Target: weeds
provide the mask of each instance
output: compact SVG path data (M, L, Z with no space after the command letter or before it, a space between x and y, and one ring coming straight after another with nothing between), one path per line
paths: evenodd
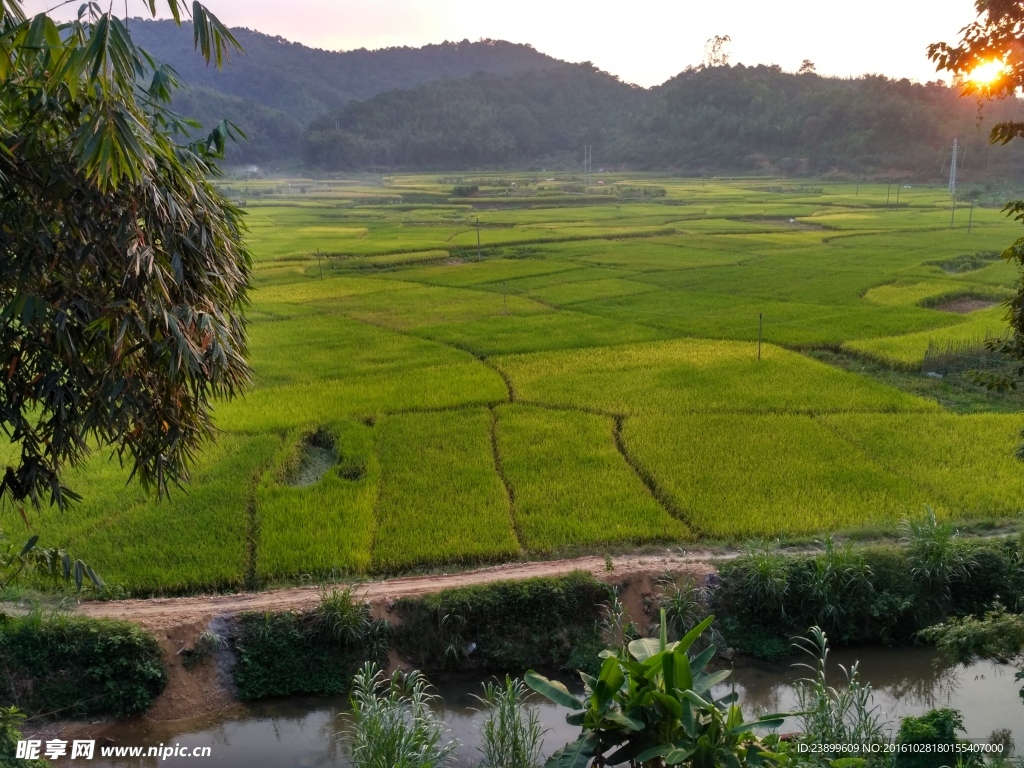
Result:
M207 630L200 634L191 649L182 649L183 667L190 668L222 650L229 648L227 640L215 632Z
M797 666L810 671L811 676L798 680L796 687L797 692L800 729L805 736L820 744L879 744L886 740L885 731L886 723L882 721L878 707L874 705L871 685L860 681L858 663L848 668L840 666L845 678L845 686L838 688L830 686L826 670L829 648L826 633L818 627L812 627L808 637L796 639L793 647L802 651L813 659L813 664L802 663Z
M445 740L445 726L430 708L436 697L429 693L427 680L417 671L406 674L397 671L390 679L374 664L367 662L354 677L350 696L355 720L350 730L353 768L435 768L444 764L459 745L455 740Z
M483 756L481 768L540 768L544 730L540 723L538 709L526 707L528 690L525 684L519 679L506 676L504 685L490 681L483 683L483 694L475 697L485 709L488 715L481 728L482 744L480 750Z
M900 526L902 534L901 542L906 546L913 574L938 603L945 604L950 598L950 589L953 584L965 579L974 560L965 549L958 545L959 532L948 522L940 523L932 509L928 508L926 515L920 519L904 519Z

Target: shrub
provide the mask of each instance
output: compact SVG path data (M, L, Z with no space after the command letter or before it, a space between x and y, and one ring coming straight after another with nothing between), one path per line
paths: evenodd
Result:
M1024 537L1001 540L971 541L937 530L941 525L925 523L907 547L881 546L854 551L831 544L820 555L781 557L766 567L764 551L751 550L737 560L720 565L722 588L715 593L713 609L721 618L721 630L728 643L738 649L767 659L785 656L790 637L804 633L809 626L822 626L837 645L883 642L890 645L916 642L919 631L950 618L971 615L990 605L996 597L1013 608L1024 604ZM769 600L764 583L777 586L778 600Z
M3 616L0 631L0 705L17 707L30 715L50 715L62 718L82 718L100 716L124 717L145 711L166 685L166 674L160 649L155 637L136 625L127 622L62 615L45 618L37 609L22 617Z
M562 578L541 578L448 590L419 598L404 598L396 602L394 609L402 622L395 630L395 649L418 667L472 667L507 671L524 670L532 666L572 669L582 664L591 664L602 646L598 624L601 614L599 606L611 600L613 590L587 574L578 572Z
M365 660L380 661L387 656L390 628L386 622L371 620L369 605L355 603L352 589L321 591L321 601L316 609L306 612L259 613L253 612L240 615L236 621L234 682L240 699L247 700L302 693L313 694L339 694L348 691L355 671Z

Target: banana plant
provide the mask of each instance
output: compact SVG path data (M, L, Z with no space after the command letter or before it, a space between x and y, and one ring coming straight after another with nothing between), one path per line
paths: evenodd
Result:
M711 689L729 676L730 670L707 672L705 668L717 650L712 645L692 657L686 652L715 619L709 616L678 642L668 644L665 616L662 609L660 637L635 640L619 651L602 651L604 661L597 678L581 673L587 695L582 700L571 694L563 684L531 671L526 674L526 682L532 689L557 704L571 709L566 722L582 727L581 737L558 750L547 762L545 768L579 768L624 765L657 768L684 764L697 768L761 766L771 762L753 728L778 728L784 719L779 715L762 716L750 722L744 721L735 691L715 700Z

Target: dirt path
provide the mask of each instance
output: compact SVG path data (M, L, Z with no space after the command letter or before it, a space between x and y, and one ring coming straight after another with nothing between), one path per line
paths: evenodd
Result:
M577 570L587 571L603 581L619 581L629 576L654 574L666 570L690 570L705 572L711 570L711 565L697 566L736 557L736 553L694 550L656 555L625 555L612 558L613 569L608 571L604 557L593 556L571 559L507 564L457 573L398 578L361 584L358 591L365 600L375 604L402 597L428 594L450 588L484 584L500 581L564 575ZM276 611L310 608L318 602L318 588L313 586L242 594L82 603L74 611L81 615L131 620L153 630L165 630L207 621L215 616L252 611Z

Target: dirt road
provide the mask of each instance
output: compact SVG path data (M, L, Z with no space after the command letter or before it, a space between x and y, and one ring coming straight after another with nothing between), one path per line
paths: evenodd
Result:
M605 558L594 556L560 560L508 564L449 574L408 577L361 583L359 592L367 602L377 604L393 599L436 592L449 588L485 584L500 581L563 575L578 570L587 571L603 581L620 581L629 576L654 574L667 570L691 570L700 574L713 569L708 563L736 557L735 553L695 550L683 552L675 551L661 555L626 555L612 558L612 571L607 569ZM275 611L310 608L318 602L318 588L313 586L242 594L82 603L74 611L82 615L130 620L153 630L163 630L209 620L215 616L251 611Z

